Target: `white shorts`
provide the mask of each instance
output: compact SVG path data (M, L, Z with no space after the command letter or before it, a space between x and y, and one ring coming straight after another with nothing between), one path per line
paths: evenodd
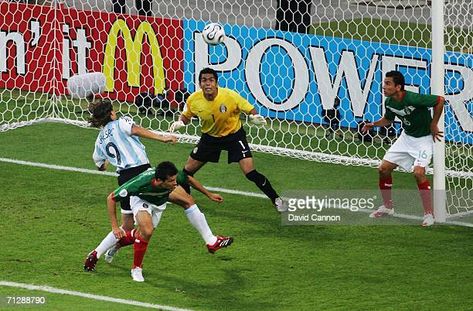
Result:
M407 171L412 171L413 166L427 167L431 161L433 153L433 139L431 135L416 138L408 135L403 132L396 141L387 151L383 159L387 161L398 165Z
M159 206L152 204L147 201L142 199L137 196L130 196L130 204L133 214L135 222L135 225L137 225L136 216L140 211L145 211L152 216L153 227L156 228L159 223L162 213L166 208L167 203L163 203L165 204Z

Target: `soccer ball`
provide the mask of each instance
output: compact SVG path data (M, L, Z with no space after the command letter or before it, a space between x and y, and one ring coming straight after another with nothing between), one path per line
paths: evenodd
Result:
M202 32L202 35L204 40L207 44L214 45L222 43L226 37L225 32L223 28L220 24L216 23L208 23L204 28Z
M92 72L83 74L75 75L68 79L67 85L70 95L74 98L87 98L104 92L106 80L104 74L100 72Z

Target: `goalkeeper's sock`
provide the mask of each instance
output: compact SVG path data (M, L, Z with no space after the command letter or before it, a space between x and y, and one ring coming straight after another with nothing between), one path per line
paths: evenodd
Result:
M217 241L217 237L213 234L208 224L204 214L201 212L196 204L193 205L184 211L189 221L193 226L201 235L207 245L208 244L212 245Z
M113 233L113 231L112 231L108 233L108 234L97 247L95 250L96 250L97 254L97 258L100 258L103 253L104 253L110 248L118 242L118 240Z
M379 180L379 188L383 199L383 203L386 208L392 208L393 203L392 202L392 177L390 176L388 177L380 177Z
M269 180L263 175L257 171L255 170L254 170L246 174L247 179L255 183L258 188L269 198L270 198L274 205L276 199L279 197L279 196L274 189L271 184Z
M429 180L425 180L424 182L417 184L418 188L422 201L424 211L424 215L428 214L432 214L433 215L432 201L431 194L431 188Z
M133 268L138 267L142 267L143 259L146 252L148 246L148 242L143 239L139 233L136 233L134 244L133 243L134 253Z

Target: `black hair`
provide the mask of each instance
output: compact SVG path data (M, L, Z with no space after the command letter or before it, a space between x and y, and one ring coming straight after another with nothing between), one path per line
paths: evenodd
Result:
M386 73L386 77L392 78L393 81L395 85L399 85L401 86L401 90L404 90L405 83L405 79L402 73L398 71L390 71Z
M178 171L176 167L172 162L168 161L165 161L158 164L155 171L155 178L161 180L161 181L165 181L170 177L176 175L177 175Z
M202 69L199 74L199 83L200 83L202 79L202 75L205 74L212 74L217 82L218 82L218 77L217 72L213 69L208 67L203 69Z
M111 101L107 99L102 99L98 98L94 102L90 104L89 109L91 116L89 120L90 125L97 128L103 127L111 121L112 121L111 116L111 112L113 111L113 107Z

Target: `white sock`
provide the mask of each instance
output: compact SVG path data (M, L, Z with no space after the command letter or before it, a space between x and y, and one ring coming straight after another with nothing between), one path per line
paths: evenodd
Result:
M96 250L97 254L97 258L100 258L102 254L106 252L107 250L113 246L119 241L115 236L113 233L113 231L111 231L102 241L97 247L95 250Z
M201 235L207 245L208 244L212 245L217 241L217 237L213 234L206 220L205 215L201 212L196 204L194 204L189 208L184 211L189 221L194 227Z

